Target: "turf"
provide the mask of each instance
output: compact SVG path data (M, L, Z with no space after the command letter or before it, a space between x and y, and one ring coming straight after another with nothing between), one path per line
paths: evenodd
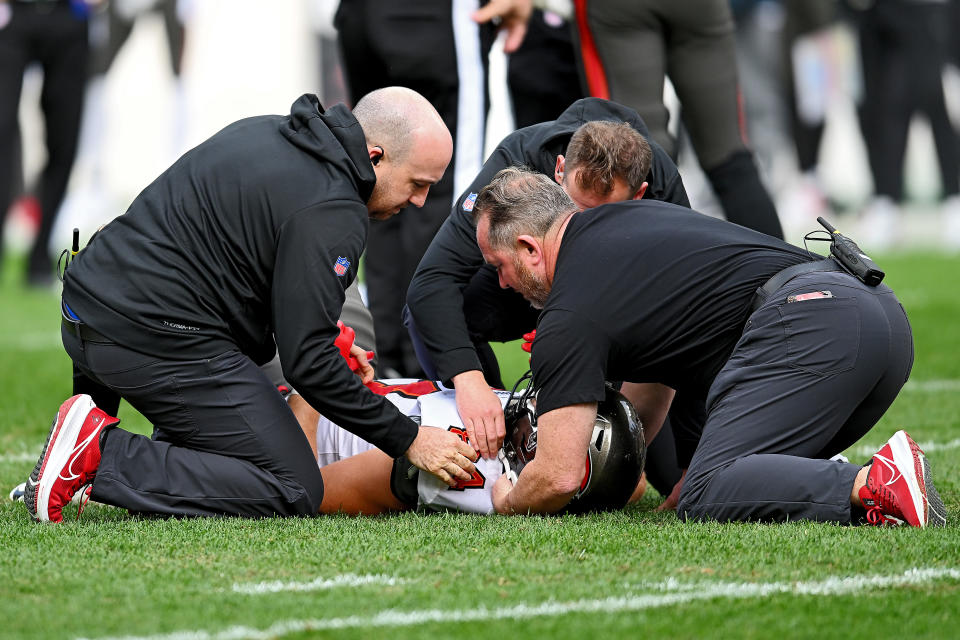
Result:
M779 525L680 524L674 515L653 512L659 498L652 490L638 505L620 513L585 516L510 518L457 515L269 520L143 520L113 508L89 505L78 522L71 506L63 526L40 526L29 522L24 508L5 499L6 491L30 472L57 406L70 394L69 362L58 342L58 296L21 288L17 262L8 258L0 283L0 407L0 551L0 636L7 638L59 638L131 636L194 638L419 637L739 637L955 637L960 619L960 302L956 294L960 260L941 255L913 253L878 257L909 314L915 332L916 360L911 381L886 416L849 454L857 461L903 426L921 443L930 443L928 455L951 522L944 530L883 529L802 523ZM527 355L512 343L498 348L507 381L525 370ZM124 427L148 434L150 426L128 406L120 408Z

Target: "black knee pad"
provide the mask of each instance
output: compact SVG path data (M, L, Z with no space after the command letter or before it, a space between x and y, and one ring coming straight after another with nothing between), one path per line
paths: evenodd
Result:
M390 489L394 496L402 503L412 508L417 506L418 502L418 492L417 488L419 473L420 470L415 466L404 456L400 456L394 460L390 481Z

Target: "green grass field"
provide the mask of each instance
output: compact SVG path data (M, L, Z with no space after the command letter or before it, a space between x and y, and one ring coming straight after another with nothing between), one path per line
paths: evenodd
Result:
M7 259L0 288L0 490L0 638L83 638L128 637L198 639L342 637L369 638L565 638L666 637L802 638L957 637L960 619L960 259L921 252L879 257L909 314L915 332L916 360L911 381L877 427L847 453L863 461L898 428L906 428L927 451L950 520L946 529L884 529L811 524L757 525L682 524L673 515L652 512L659 499L652 490L638 505L622 513L586 516L511 518L449 515L275 520L137 520L114 508L90 505L78 523L71 507L62 526L36 526L5 494L31 471L57 407L70 395L69 362L59 343L57 296L21 289L18 264ZM527 357L514 344L502 350L507 377L519 375ZM127 406L120 409L124 427L148 433L146 421Z

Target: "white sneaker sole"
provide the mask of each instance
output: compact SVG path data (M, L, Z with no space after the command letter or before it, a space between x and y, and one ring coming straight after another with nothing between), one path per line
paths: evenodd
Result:
M900 429L889 441L895 465L907 483L913 507L919 521L918 527L926 527L929 520L929 510L927 496L924 481L924 470L926 466L925 456L919 448L904 431Z
M36 488L36 518L42 522L49 522L49 500L52 486L59 478L64 468L68 463L75 450L80 431L88 414L96 406L89 395L82 395L74 401L66 416L58 433L52 436L52 441L48 446L45 455L40 464L42 471L39 476Z

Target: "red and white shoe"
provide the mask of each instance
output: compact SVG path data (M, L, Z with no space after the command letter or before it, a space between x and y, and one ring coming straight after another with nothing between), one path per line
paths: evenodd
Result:
M54 421L48 438L38 462L25 487L24 500L31 518L38 522L59 522L63 520L62 509L85 485L92 483L101 460L99 437L103 429L116 425L120 421L97 408L89 395L76 395L62 404Z
M898 526L905 523L913 527L944 526L946 522L945 508L932 482L929 463L921 449L905 431L900 430L873 456L865 484L859 491L859 496L867 512L867 522L878 526L887 524Z

